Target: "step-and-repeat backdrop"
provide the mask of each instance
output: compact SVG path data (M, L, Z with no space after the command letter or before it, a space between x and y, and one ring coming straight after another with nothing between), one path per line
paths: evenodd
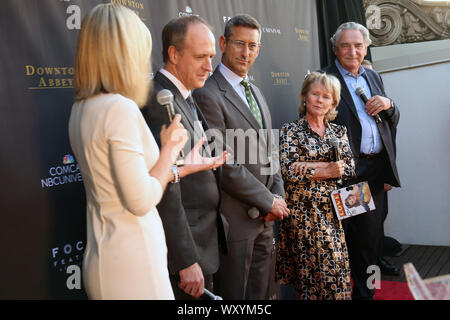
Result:
M85 201L82 177L69 145L67 125L73 99L74 59L77 39L82 19L98 3L120 3L134 10L149 28L153 38L153 57L154 71L162 66L161 30L170 19L186 15L200 15L212 25L217 39L223 32L225 22L234 15L246 13L256 17L262 27L262 46L260 55L249 74L251 80L262 89L269 103L275 128L280 128L283 123L296 118L301 83L307 71L319 69L319 52L315 1L282 0L188 0L0 0L0 164L0 214L1 218L0 245L0 298L21 299L75 299L86 298L79 275L85 244ZM214 59L214 67L218 64L221 55L217 40L216 45L217 55Z

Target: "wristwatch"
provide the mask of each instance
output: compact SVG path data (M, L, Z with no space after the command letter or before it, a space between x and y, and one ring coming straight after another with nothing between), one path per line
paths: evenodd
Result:
M276 194L273 194L275 198L276 198L284 200L284 197L280 195Z
M180 181L178 167L177 165L173 165L172 168L172 172L174 176L174 181L171 181L171 183L179 183Z

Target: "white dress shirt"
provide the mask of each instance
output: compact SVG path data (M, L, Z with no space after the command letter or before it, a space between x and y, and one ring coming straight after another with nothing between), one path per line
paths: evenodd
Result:
M358 74L356 77L351 73L344 69L336 58L336 66L343 77L351 96L357 111L362 130L360 152L367 154L375 153L379 153L383 150L383 146L380 134L377 126L374 117L369 115L366 110L365 104L360 97L356 93L356 89L361 86L369 100L372 96L370 88L364 76L365 72L364 68L360 67Z
M245 79L248 79L247 75L245 78L244 78L237 75L227 67L221 62L220 62L219 66L219 70L224 77L230 84L236 92L241 98L247 106L248 107L250 108L246 97L245 90L244 86L240 83Z
M163 68L158 71L161 73L169 79L177 88L185 100L186 100L189 95L191 95L191 90L188 90L181 81L168 71Z

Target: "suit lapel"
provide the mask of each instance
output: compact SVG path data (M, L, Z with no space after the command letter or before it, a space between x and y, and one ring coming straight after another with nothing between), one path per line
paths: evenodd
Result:
M225 96L230 102L243 116L250 124L255 130L261 129L256 119L252 113L249 108L224 77L221 73L217 67L213 74L213 76L216 80L221 91L223 91ZM257 100L258 104L260 102Z
M387 123L387 120L383 118L383 111L379 114L382 119L382 123L377 123L378 130L385 148L389 157L392 157L392 155L395 155L393 141L390 127ZM367 82L371 92L371 96L379 95L383 94L378 90L378 86L376 84L376 79L368 72L365 73L365 78ZM395 160L390 162L395 164Z
M366 71L363 75L363 76L368 84L370 91L372 96L378 95L382 95L381 94L378 90L378 89L375 85L375 81L369 72Z
M203 151L207 153L205 153L208 157L212 157L212 152L208 138L206 134L209 128L207 124L206 120L203 114L194 99L195 106L196 104L196 109L197 113L200 123L196 122L196 125L199 125L201 128L196 129L201 131L204 138L204 143L202 146ZM201 137L196 137L196 140L198 139L202 138ZM205 134L203 134L204 131Z

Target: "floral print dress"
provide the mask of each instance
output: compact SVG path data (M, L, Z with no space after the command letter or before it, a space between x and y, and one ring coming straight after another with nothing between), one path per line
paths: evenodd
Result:
M289 217L281 221L276 266L276 277L280 284L294 284L297 299L306 300L326 300L351 299L350 267L347 248L342 227L334 212L330 196L332 191L341 187L339 179L332 178L324 180L310 180L314 170L308 169L303 177L298 175L289 167L295 162L314 161L328 162L334 161L333 150L330 140L334 138L338 139L341 151L340 156L344 162L345 172L342 178L348 179L354 176L354 162L345 127L328 122L326 128L323 139L315 132L311 128L305 117L301 117L298 121L284 125L281 131L280 142L280 155L281 171L285 182L286 200L288 207L291 211Z

